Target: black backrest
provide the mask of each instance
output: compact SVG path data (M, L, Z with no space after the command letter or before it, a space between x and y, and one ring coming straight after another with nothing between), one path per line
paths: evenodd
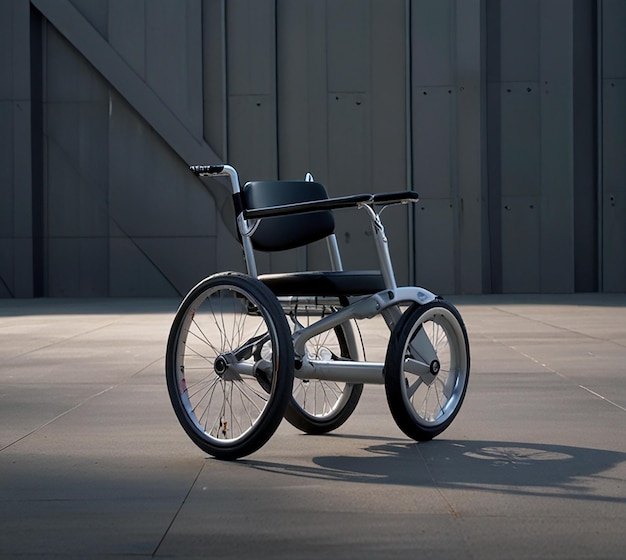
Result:
M333 233L335 224L331 211L319 211L303 214L266 218L261 219L251 238L254 249L262 251L277 251L291 249L305 245L324 238ZM302 181L254 181L246 184L242 192L243 204L246 209L254 209L293 203L327 199L328 195L324 186L316 182Z

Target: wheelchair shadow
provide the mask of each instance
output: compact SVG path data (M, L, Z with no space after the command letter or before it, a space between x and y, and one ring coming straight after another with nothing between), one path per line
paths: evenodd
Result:
M626 469L613 473L609 472L626 462L626 453L569 446L496 441L435 440L419 444L405 440L394 440L367 446L356 456L315 456L309 465L267 462L248 459L239 462L252 468L283 475L345 482L418 486L508 493L529 496L553 493L567 498L586 499L623 503L626 496ZM602 494L598 487L606 488L606 484L622 489L619 496ZM343 437L355 440L352 436L330 436L323 437Z

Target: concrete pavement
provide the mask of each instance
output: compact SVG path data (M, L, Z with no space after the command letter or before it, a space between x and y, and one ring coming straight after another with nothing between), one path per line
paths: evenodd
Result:
M626 540L626 295L568 295L560 296L491 296L451 298L465 319L471 341L472 371L468 396L454 424L435 441L419 445L402 436L388 412L383 387L369 386L352 418L332 436L304 436L284 422L265 448L243 460L227 463L207 458L185 435L172 412L164 382L165 340L178 302L173 300L0 300L0 557L5 558L139 558L396 558L403 557L436 558L624 558ZM382 361L386 344L383 327L376 321L363 321L362 326L370 359Z

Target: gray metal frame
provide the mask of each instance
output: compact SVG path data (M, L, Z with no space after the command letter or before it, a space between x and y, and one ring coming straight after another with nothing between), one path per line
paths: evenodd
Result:
M391 332L402 314L402 308L413 303L425 304L436 300L435 294L423 288L414 286L398 288L389 250L389 244L380 216L375 210L372 202L355 203L356 208L366 212L370 220L378 261L385 286L384 290L372 295L354 299L350 304L322 318L309 326L298 329L293 336L294 352L302 363L294 372L295 377L303 379L314 379L353 383L384 384L383 363L352 361L326 361L309 359L305 350L306 342L320 334L355 319L368 319L381 314ZM240 232L246 265L249 276L258 277L255 255L250 239L255 227L255 220L248 220L241 211L237 216L237 226ZM199 168L195 168L199 175L228 177L232 193L237 196L241 191L238 172L231 165L204 166L204 171L198 172ZM328 243L330 258L334 267L340 266L341 260L336 244L331 239ZM434 376L429 380L426 372L424 378L425 382L432 382ZM290 301L286 298L285 303L289 305Z

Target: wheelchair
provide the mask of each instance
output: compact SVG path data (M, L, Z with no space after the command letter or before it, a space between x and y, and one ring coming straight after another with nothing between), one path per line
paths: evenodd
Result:
M427 441L443 432L453 421L463 402L469 381L470 357L467 330L456 307L422 287L397 287L380 212L389 205L416 203L417 192L405 192L329 197L325 188L308 174L303 181L251 181L241 188L237 171L230 165L191 166L197 176L226 177L231 186L239 239L248 273L226 272L208 276L191 289L180 304L169 333L166 354L166 382L173 409L186 434L201 450L218 459L233 460L257 451L270 439L284 418L301 431L312 434L325 434L341 426L356 408L365 383L384 385L391 416L404 434L415 441ZM365 211L370 219L379 267L377 271L344 271L334 231L333 211L350 208ZM325 239L328 247L330 270L258 274L254 251L271 252L297 248ZM374 317L381 314L390 332L384 364L366 361L357 321Z

